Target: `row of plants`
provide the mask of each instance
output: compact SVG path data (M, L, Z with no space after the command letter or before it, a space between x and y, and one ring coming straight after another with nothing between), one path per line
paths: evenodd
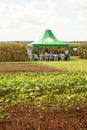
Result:
M86 59L87 59L87 44L81 44L78 48L78 55L81 57L79 58Z
M41 112L45 112L47 111L51 112L56 110L57 111L63 110L67 111L71 109L76 110L78 110L83 107L87 107L87 74L83 72L78 72L72 73L66 72L68 73L58 73L50 72L48 73L21 73L11 74L13 73L5 74L0 74L0 121L6 120L6 119L10 118L8 114L6 112L7 109L16 105L21 105L21 107L25 106L28 107L32 105L33 109L40 114ZM12 112L14 113L15 112L11 110L11 112Z
M83 44L79 43L75 43L77 44L70 44L70 54L73 56L78 56L82 59L87 59L87 43L81 43ZM77 51L76 52L72 49L75 48L77 48Z
M70 55L73 56L78 56L79 54L78 55L79 46L82 44L78 43L74 43L70 44ZM77 51L74 51L74 48L77 48Z
M1 43L0 46L0 60L1 62L10 61L24 61L28 60L27 52L26 45L27 44L17 43Z
M27 52L27 46L28 42L24 43L15 43L17 42L10 43L6 42L8 43L1 43L0 46L0 60L1 62L8 61L27 61L29 60ZM70 52L71 56L78 55L81 57L79 58L83 58L87 59L87 46L86 42L85 44L81 43L83 44L79 43L73 43L71 44L70 45ZM50 50L54 53L56 53L58 50L58 48L47 48ZM60 48L61 52L65 52L66 48L61 48L61 50ZM36 47L35 52L39 53L38 52L38 49ZM77 51L76 52L72 49L75 48L77 48Z

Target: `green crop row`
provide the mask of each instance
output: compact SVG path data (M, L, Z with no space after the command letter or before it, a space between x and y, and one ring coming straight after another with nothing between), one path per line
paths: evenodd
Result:
M52 112L52 110L60 110L61 108L66 110L71 109L80 109L80 107L84 107L85 105L87 108L87 74L83 72L84 73L79 72L73 73L54 73L50 72L52 73L25 73L7 74L0 74L0 104L5 104L5 107L1 106L3 111L5 111L6 108L12 105L12 106L22 104L26 104L26 106L29 106L29 104L33 104L32 105L36 111L47 111L49 108ZM1 119L2 119L3 115L2 111L0 114Z

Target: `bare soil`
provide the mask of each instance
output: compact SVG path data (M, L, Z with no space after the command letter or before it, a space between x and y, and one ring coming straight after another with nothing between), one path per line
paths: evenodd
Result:
M23 106L16 106L14 107L10 107L8 111L7 109L7 115L8 113L9 117L6 121L0 122L0 130L87 130L87 108L82 108L78 110L74 110L64 111L66 110L57 111L49 112L51 111L39 113L34 111L32 108Z
M23 63L25 64L21 63L8 63L6 64L7 63L0 65L0 72L5 73L9 73L10 72L14 73L19 72L66 72L69 70L61 69L60 68L58 69L50 67L45 66L47 65L42 65L35 63Z

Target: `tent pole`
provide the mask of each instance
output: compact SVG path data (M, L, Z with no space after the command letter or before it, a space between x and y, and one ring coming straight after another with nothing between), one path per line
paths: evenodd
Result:
M68 53L69 57L68 55L68 60L70 60L70 46L68 45L69 55Z
M32 45L32 61L34 61L34 47Z

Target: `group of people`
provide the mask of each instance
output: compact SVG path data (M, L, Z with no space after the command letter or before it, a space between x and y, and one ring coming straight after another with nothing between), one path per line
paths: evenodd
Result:
M65 51L65 53L61 52L55 53L55 54L50 51L50 52L47 50L43 53L40 52L38 56L38 60L43 61L43 60L48 61L65 61L63 60L67 61L69 58L69 52L67 48Z
M63 60L67 61L69 58L69 50L67 49L66 48L65 52L59 50L58 52L54 53L52 52L54 51L48 51L48 50L47 48L44 52L41 48L38 52L39 53L34 53L34 60L45 61L65 61ZM31 61L32 59L32 57L31 50L28 50L28 55L30 59Z

